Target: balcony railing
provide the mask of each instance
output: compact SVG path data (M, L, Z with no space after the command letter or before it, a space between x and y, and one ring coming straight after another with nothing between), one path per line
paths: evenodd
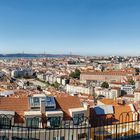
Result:
M120 117L120 120L116 121L112 119L108 120L98 119L96 120L96 124L93 124L88 118L84 117L84 119L77 118L79 123L75 124L74 119L69 119L58 117L54 117L50 118L42 117L40 118L36 117L28 120L28 118L22 118L22 123L17 123L12 121L12 119L5 115L1 115L0 118L0 140L123 140L121 139L139 140L140 138L140 124L139 115L137 112L134 117L133 115L133 120L130 119L132 114L128 116L123 115L124 119Z

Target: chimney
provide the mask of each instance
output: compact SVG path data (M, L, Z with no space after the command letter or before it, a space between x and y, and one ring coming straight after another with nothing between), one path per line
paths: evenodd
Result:
M40 110L42 114L45 114L46 110L45 107L46 109L46 101L45 100L41 100L40 106Z
M90 113L90 105L85 102L84 101L83 106L87 111L86 112L86 117L88 117L89 119Z
M87 108L87 116L89 120L90 118L90 105L88 105Z

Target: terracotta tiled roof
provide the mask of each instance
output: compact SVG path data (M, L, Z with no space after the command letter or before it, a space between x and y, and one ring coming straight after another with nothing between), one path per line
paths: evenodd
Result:
M18 114L23 115L24 111L27 111L28 109L28 98L0 98L0 110L14 111Z
M111 87L111 89L121 90L120 89L122 88L116 87Z
M131 112L131 109L129 105L128 104L124 105L119 105L117 101L112 99L101 99L103 100L99 100L106 105L112 105L114 108L114 115L116 120L119 120L120 115L123 113L127 112Z
M121 85L125 83L122 82L110 82L110 84Z
M113 114L103 115L96 115L96 114L93 108L90 109L90 121L92 125L99 125L97 126L103 125L107 125L115 123L124 122L128 122L133 120L130 106L126 105L115 105L113 106L114 112Z
M65 118L69 118L70 116L69 109L72 108L80 108L81 106L81 104L79 98L74 96L65 96L61 97L60 95L60 97L56 97L57 104L60 109L64 112L64 116Z
M81 74L95 75L118 75L125 76L129 74L134 74L134 72L126 71L107 71L103 72L97 71L93 71L95 72L82 72Z
M124 96L124 97L133 98L134 98L134 95L132 94L127 94L125 95Z
M104 98L104 99L99 100L104 104L107 105L118 105L117 101L116 100Z

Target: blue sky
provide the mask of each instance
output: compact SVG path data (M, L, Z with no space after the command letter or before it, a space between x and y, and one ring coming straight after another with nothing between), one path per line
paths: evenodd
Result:
M44 49L46 53L63 53L67 54L71 52L74 54L91 55L140 55L140 0L0 0L0 53L20 53L24 51L26 53L44 53Z

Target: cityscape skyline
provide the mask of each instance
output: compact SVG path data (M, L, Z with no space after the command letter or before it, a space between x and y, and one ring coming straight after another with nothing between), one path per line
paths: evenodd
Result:
M114 140L129 139L140 140L140 47L140 0L0 0L0 140L108 140Z
M66 0L68 1L60 0L59 2L55 0L40 0L24 0L20 1L16 0L11 1L9 0L0 1L0 43L0 53L6 54L9 53L22 53L23 51L26 53L45 53L43 52L54 54L66 54L93 55L140 55L139 51L140 45L140 22L139 18L140 12L139 5L140 7L140 1L136 0L127 0L127 4L125 0L110 1L112 0L87 0L85 3L85 0Z

